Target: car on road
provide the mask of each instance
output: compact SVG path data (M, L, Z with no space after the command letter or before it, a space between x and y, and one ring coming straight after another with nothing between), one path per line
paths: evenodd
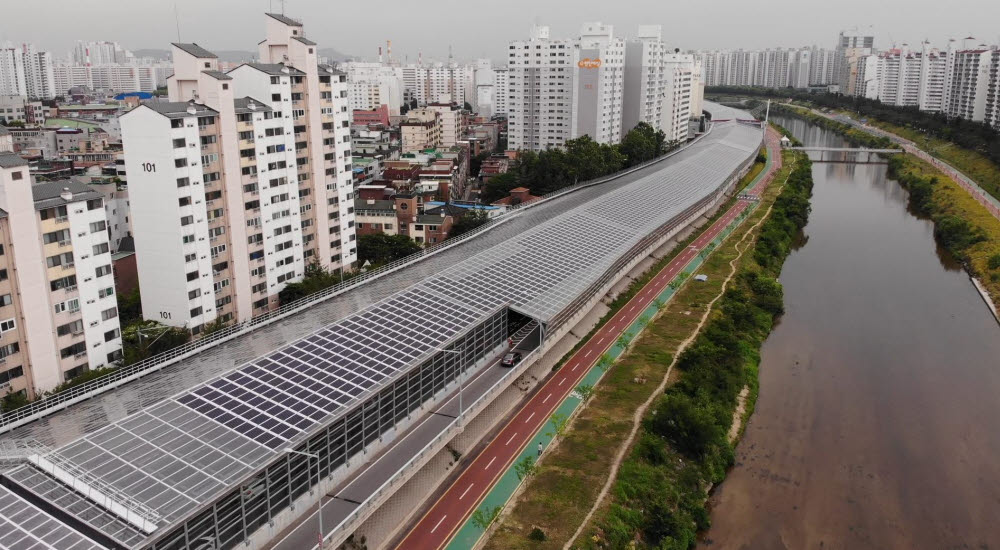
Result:
M506 367L513 367L517 365L522 359L522 353L516 352L509 352L505 354L501 361L501 366Z

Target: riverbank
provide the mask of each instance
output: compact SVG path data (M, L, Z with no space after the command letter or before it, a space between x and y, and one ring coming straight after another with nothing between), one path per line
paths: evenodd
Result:
M991 312L997 310L1000 303L1000 221L956 181L929 163L912 155L899 155L889 157L889 175L910 191L909 199L911 207L917 212L931 219L935 226L935 236L939 243L961 262L971 277L981 285L987 295ZM889 139L867 133L857 128L814 113L806 108L772 104L772 111L801 119L838 134L855 144L870 147L883 147Z

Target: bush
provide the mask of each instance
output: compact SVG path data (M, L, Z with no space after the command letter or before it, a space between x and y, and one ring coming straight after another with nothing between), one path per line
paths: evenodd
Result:
M1000 269L1000 252L989 257L987 264L988 268L992 270Z
M546 535L540 528L536 527L531 530L528 536L529 539L533 541L542 542L546 540Z

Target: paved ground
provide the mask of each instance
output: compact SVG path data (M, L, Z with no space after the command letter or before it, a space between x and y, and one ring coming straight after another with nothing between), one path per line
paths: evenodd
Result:
M716 239L751 203L747 200L739 200L724 214L669 263L635 296L603 326L552 376L535 393L486 447L467 464L463 472L445 491L396 548L417 550L440 549L448 543L502 475L507 471L527 446L536 444L537 435L545 426L552 414L577 386L586 374L593 369L602 354L614 347L619 336L631 326L679 273L710 243ZM771 165L771 170L757 181L749 193L756 196L773 178L773 174L780 165L780 161ZM773 132L768 132L768 144L772 159L780 159L776 146L776 138Z

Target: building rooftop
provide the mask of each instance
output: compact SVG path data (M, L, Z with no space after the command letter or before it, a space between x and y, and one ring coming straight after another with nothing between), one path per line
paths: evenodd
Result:
M39 210L76 202L103 197L100 193L87 185L73 180L60 180L51 182L35 184L31 187L35 208ZM64 199L61 194L68 190L72 195L69 200Z
M206 70L201 72L215 79L224 81L227 80L232 80L232 77L220 71L210 70Z
M302 23L294 19L288 17L282 14L270 13L266 13L266 15L287 25L291 26L302 27Z
M291 66L280 63L246 63L245 65L252 67L267 74L279 76L284 75L304 75L304 72Z
M0 168L11 168L19 166L24 166L29 164L27 160L12 152L0 152Z
M172 45L197 58L217 58L217 55L203 48L195 43L172 43Z
M265 112L274 111L271 107L259 100L247 96L247 97L238 98L234 99L235 108L235 112L239 114L251 112ZM249 108L252 104L255 108Z
M155 102L152 101L143 103L139 106L145 106L169 118L183 118L191 116L196 116L217 115L218 112L202 104L190 102ZM193 107L195 111L194 114L188 111L189 107Z
M294 36L293 39L303 44L313 46L317 45L317 43L310 40L302 36Z
M373 199L355 199L355 205L354 203L355 210L387 210L394 211L395 201L391 200Z
M416 223L430 225L439 225L443 223L447 219L439 214L423 214L416 217Z

